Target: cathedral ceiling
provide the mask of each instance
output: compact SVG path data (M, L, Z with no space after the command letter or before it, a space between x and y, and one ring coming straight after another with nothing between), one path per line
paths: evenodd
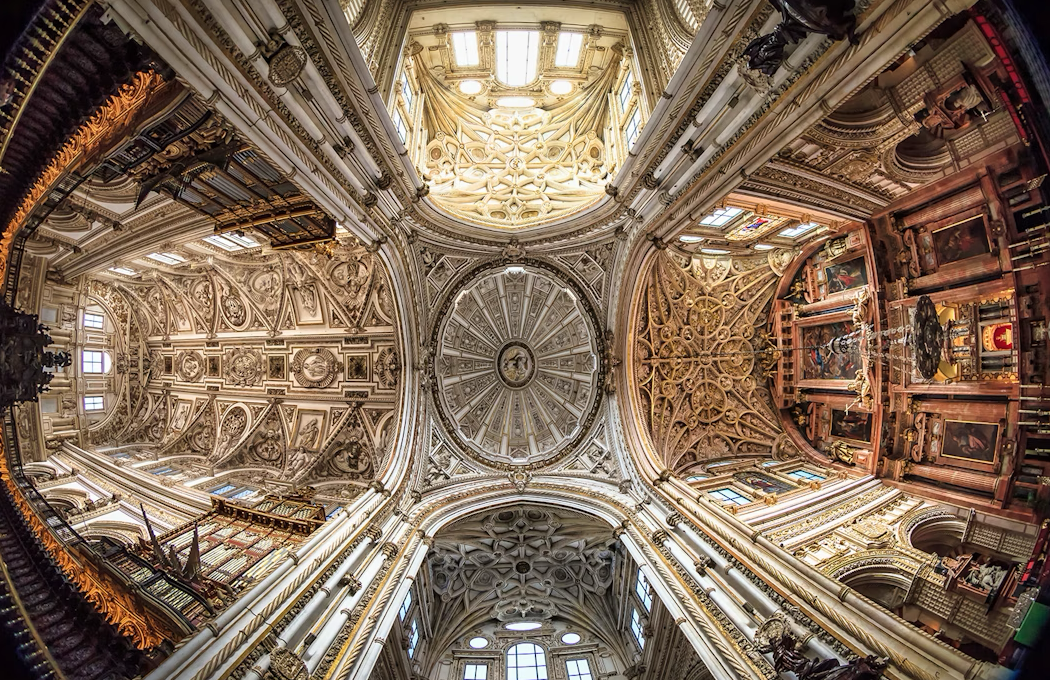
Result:
M631 325L633 334L628 381L635 393L640 417L664 466L679 474L706 460L731 456L775 455L786 442L766 384L765 329L769 307L781 275L794 252L773 250L765 257L687 257L669 249L656 252L642 281Z
M516 505L467 517L437 534L427 559L429 587L433 594L432 618L435 649L443 649L475 627L491 621L538 620L557 618L569 621L612 643L616 640L616 590L618 561L612 529L600 521L571 511L528 505Z
M401 364L395 331L396 316L385 269L375 255L350 242L336 246L330 257L315 251L221 254L212 245L197 241L172 251L186 261L172 266L156 266L133 276L112 275L88 280L88 293L128 329L130 354L116 357L117 370L143 373L140 390L129 389L113 415L89 434L94 444L144 442L161 458L183 457L186 463L215 471L238 471L252 481L312 485L329 494L347 494L371 481L384 466L397 425Z
M606 185L627 153L618 134L609 134L619 129L612 96L627 67L623 57L629 41L625 17L617 12L557 8L516 8L481 6L463 10L427 10L414 13L409 28L409 54L402 86L396 95L395 120L403 119L409 129L407 145L435 204L455 217L504 229L517 229L565 218L604 198ZM524 40L509 58L511 47L503 47L508 40ZM417 95L423 105L412 107Z
M464 451L481 462L498 467L545 465L573 451L594 422L605 377L600 359L603 342L599 334L594 313L581 291L575 290L550 267L501 265L475 273L444 306L442 320L436 330L433 389L442 422Z

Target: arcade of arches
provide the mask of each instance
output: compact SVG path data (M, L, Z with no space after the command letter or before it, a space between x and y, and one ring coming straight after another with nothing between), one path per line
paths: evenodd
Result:
M0 471L0 621L5 659L25 677L130 680L678 680L996 680L1033 661L1050 602L1050 354L1047 64L1016 0L615 0L524 3L446 0L39 0L0 69L0 379L4 422Z

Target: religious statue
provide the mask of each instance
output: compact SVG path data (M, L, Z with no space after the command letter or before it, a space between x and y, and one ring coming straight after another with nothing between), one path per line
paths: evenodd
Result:
M775 669L780 673L793 672L799 680L878 680L888 663L888 659L871 656L855 659L843 665L835 659L812 659L805 656L796 637L784 627L779 636L770 638L763 646L759 647L759 652L772 654Z
M743 52L748 59L748 68L772 77L785 59L786 45L800 42L809 32L827 35L834 40L848 39L854 45L857 40L855 35L856 17L851 14L854 8L854 0L770 0L771 4L781 12L782 20L772 31L753 40Z
M857 451L842 441L833 441L827 448L827 453L834 459L849 465L854 465L854 455Z

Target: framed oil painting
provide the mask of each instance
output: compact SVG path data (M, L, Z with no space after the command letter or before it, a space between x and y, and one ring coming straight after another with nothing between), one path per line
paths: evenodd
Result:
M756 490L766 494L781 493L798 488L793 485L765 474L756 472L745 471L743 472L738 472L733 475L736 480Z
M945 425L941 451L941 455L949 457L958 458L979 462L989 463L994 462L999 432L999 424L967 421L946 420Z
M854 347L847 353L832 353L827 344L834 338L846 335L854 331L853 325L849 320L814 326L805 326L800 329L802 353L802 380L854 380L857 372L861 367L861 359L858 348Z
M827 292L831 294L865 286L868 282L864 257L859 257L848 261L832 264L825 268L827 283Z
M942 228L933 233L933 244L939 265L990 253L990 248L983 220L979 215L960 224Z
M830 432L831 436L870 443L872 430L871 413L854 411L848 412L842 410L834 409L831 416Z

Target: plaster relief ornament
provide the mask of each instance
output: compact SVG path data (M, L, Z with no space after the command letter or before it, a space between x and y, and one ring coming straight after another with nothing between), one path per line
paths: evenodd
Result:
M203 375L205 367L205 361L198 351L180 353L176 360L177 371L180 379L189 382L196 382Z
M458 293L452 294L441 311L442 320L435 329L436 356L429 370L435 371L432 385L445 428L467 453L482 463L504 469L545 465L574 450L593 424L604 381L602 336L596 330L594 314L581 291L544 266L503 264L477 270L466 277Z
M295 379L302 387L311 388L327 388L335 381L342 368L342 364L330 350L319 348L309 350L298 350L294 356L291 365L291 372Z
M381 349L375 362L375 378L382 387L390 389L395 388L398 384L401 371L401 365L399 356L395 348L391 347Z
M235 386L254 386L262 380L264 363L262 354L259 350L241 349L235 349L228 352L224 360L224 375L228 383Z

